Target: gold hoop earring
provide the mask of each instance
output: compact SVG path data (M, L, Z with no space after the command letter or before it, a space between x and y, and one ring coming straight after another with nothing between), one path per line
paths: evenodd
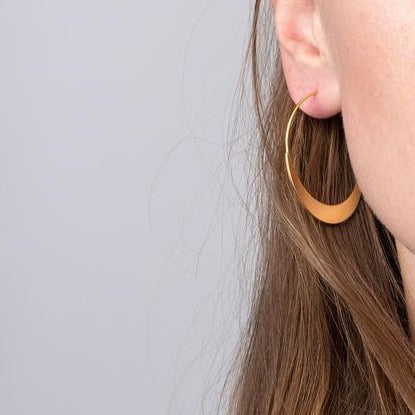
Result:
M310 97L317 94L316 90L301 99L296 105L289 119L287 126L285 138L285 156L286 166L289 178L300 200L305 208L316 218L323 222L331 224L338 224L348 219L354 212L360 200L361 192L357 184L355 186L351 194L341 203L332 205L323 203L314 198L306 189L299 178L294 165L290 157L288 140L292 121L297 110L304 101Z

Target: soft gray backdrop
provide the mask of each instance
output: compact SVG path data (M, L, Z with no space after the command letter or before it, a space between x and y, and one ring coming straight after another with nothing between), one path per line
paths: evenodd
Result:
M241 208L233 199L226 159L227 124L248 29L248 2L195 0L157 1L130 0L0 0L0 213L0 413L5 415L178 414L213 413L222 378L237 331L235 257L233 253Z

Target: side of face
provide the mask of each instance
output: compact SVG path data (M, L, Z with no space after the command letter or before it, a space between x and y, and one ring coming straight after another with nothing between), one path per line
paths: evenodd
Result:
M415 254L415 3L411 0L401 0L397 3L387 0L354 0L277 0L273 2L276 29L285 76L292 98L296 102L313 89L318 89L318 96L309 99L300 108L313 117L324 118L342 112L347 145L353 170L364 198L382 222L405 247Z

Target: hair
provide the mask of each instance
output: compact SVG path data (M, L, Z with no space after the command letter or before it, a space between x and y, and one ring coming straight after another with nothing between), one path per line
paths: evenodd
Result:
M415 352L411 346L403 285L394 237L380 221L362 197L354 214L342 224L330 225L318 221L302 206L290 182L285 166L284 133L294 104L288 91L279 55L278 44L274 34L270 8L256 0L252 12L252 28L245 57L245 65L249 64L257 143L256 151L255 214L259 237L249 315L241 334L232 366L235 370L227 410L231 415L322 414L411 414L415 409ZM304 186L318 199L325 203L334 204L343 201L353 189L355 180L348 154L341 113L326 119L314 119L298 110L292 126L291 153Z

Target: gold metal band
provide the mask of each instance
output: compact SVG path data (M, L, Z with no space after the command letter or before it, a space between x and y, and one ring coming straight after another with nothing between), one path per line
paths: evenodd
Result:
M314 91L303 98L297 103L289 119L287 126L285 138L285 156L286 166L289 178L300 200L306 209L315 217L323 222L331 224L338 224L348 219L354 212L360 200L361 192L357 184L355 186L352 192L347 199L340 203L332 205L323 203L314 198L306 189L299 178L294 165L289 154L289 135L293 118L300 105L307 99L318 93Z

